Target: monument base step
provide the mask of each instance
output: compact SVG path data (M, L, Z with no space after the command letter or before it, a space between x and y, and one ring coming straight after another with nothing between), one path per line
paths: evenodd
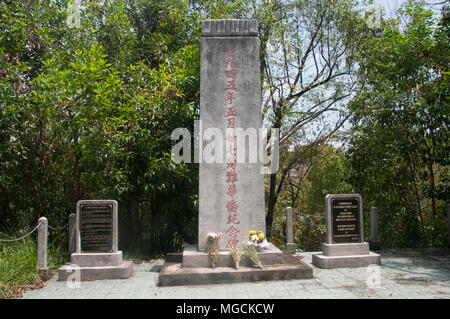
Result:
M112 266L78 267L77 265L69 264L59 268L58 273L58 281L66 281L72 275L71 279L78 279L82 281L98 280L109 279L126 279L130 277L132 273L133 265L132 261L124 261L123 263L117 266ZM74 274L76 270L79 270L79 278Z
M313 279L313 268L292 256L284 255L282 264L264 266L260 269L255 267L242 266L237 270L233 267L217 267L213 270L210 265L208 268L204 267L194 268L183 268L181 262L170 262L166 261L160 272L158 286L165 286L203 285L216 284L224 284L244 282L251 282L277 280L306 279Z
M111 253L71 253L71 264L80 266L81 267L104 266L118 266L122 264L122 251Z
M198 250L196 245L188 245L183 249L182 260L182 268L210 268L211 264L208 253L199 251ZM284 262L283 252L270 242L268 247L258 252L263 266L270 265L276 265L283 264ZM229 251L220 251L220 256L217 267L234 267L234 262ZM246 267L252 266L253 262L245 255L241 257L240 265Z
M350 243L336 244L332 244L322 243L322 249L323 255L330 257L339 256L343 256L364 255L368 255L370 251L369 249L369 245L366 241L362 243Z
M373 264L381 265L381 255L371 252L369 254L359 255L337 256L326 256L322 253L312 254L312 264L319 268L326 269L343 268L347 268L366 267Z

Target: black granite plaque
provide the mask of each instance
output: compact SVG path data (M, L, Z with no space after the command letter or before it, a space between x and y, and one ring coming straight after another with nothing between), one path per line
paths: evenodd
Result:
M357 243L361 242L360 226L359 213L359 205L358 200L354 198L348 199L334 199L331 201L332 219L332 243Z
M112 252L113 213L113 208L112 204L80 204L80 218L79 225L81 245L81 251L86 252Z

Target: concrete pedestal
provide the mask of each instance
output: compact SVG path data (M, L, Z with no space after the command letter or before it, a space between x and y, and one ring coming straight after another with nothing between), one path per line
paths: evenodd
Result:
M343 268L366 267L372 264L381 265L381 257L380 255L369 251L369 244L365 242L363 243L337 244L322 244L322 253L312 254L312 262L315 267L326 269Z
M286 252L290 254L295 254L296 252L296 244L294 243L286 243Z
M114 253L75 253L71 254L71 263L58 269L58 280L63 281L67 280L72 275L82 281L87 280L118 279L124 279L129 278L132 272L133 266L132 261L122 261L122 252L119 251ZM80 273L75 274L76 270Z
M41 280L46 281L48 281L51 277L51 269L49 268L39 268L38 271L39 277L40 275Z
M70 244L70 250L76 249L71 254L71 263L60 268L58 272L58 278L60 281L71 280L91 280L114 279L125 279L131 276L133 266L132 262L124 262L122 258L122 252L118 250L118 203L114 200L79 200L77 204L75 219L72 215L69 220L71 240L72 241L75 234L75 243Z
M263 268L259 270L247 256L242 256L239 270L235 269L234 262L228 251L222 251L216 268L212 269L210 261L207 253L198 251L196 246L187 246L184 250L182 256L168 256L159 276L158 286L165 286L201 285L264 281L275 280L306 279L313 278L313 272L312 268L293 256L285 254L271 243L268 249L258 252Z
M98 267L103 266L120 266L122 263L122 250L114 253L71 253L71 264L77 265L81 267L87 267L94 266Z

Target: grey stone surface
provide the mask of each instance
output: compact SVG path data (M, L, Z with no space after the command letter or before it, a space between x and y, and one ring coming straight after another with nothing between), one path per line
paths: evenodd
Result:
M172 263L166 262L163 267L160 274L158 284L160 286L175 286L198 285L219 284L245 282L280 280L303 279L309 279L313 278L313 271L311 267L291 256L285 255L282 262L275 264L264 265L262 269L247 264L242 266L237 270L231 267L201 268L185 268L179 263Z
M290 254L295 254L297 249L296 244L294 243L286 243L286 252Z
M113 266L120 266L122 263L122 250L114 253L71 253L71 264L75 264L81 267L90 267Z
M211 268L211 265L208 254L205 252L199 252L195 245L189 245L184 248L182 258L182 268ZM260 251L259 254L261 261L262 265L280 265L284 263L283 252L275 246L270 243L268 249ZM234 262L229 252L230 251L221 251L217 267L227 267L234 268ZM245 255L241 257L240 265L243 266L251 267L254 263Z
M369 244L365 242L366 243L359 243L337 244L330 244L322 243L322 249L323 255L332 257L335 256L340 256L363 255L369 255Z
M133 266L133 262L127 262L122 260L122 252L118 250L118 205L116 200L81 200L77 202L77 206L75 222L76 252L71 254L71 263L58 269L58 279L65 282L69 277L72 278L74 274L81 276L81 280L94 280L117 279L125 279L132 275ZM112 229L111 252L83 252L81 245L80 223L82 222L81 212L80 207L83 205L112 205Z
M323 253L312 254L312 263L317 267L326 269L341 268L366 267L373 264L380 265L381 263L381 255L369 252L369 244L363 241L364 236L363 235L364 224L363 215L363 203L361 195L357 194L331 194L326 196L325 202L327 217L327 243L322 244ZM359 229L360 243L333 243L332 208L332 201L335 199L355 199L358 201Z
M286 212L286 251L289 253L295 253L296 251L296 246L294 242L293 221L293 210L291 207L287 207Z
M117 279L125 279L130 277L133 269L133 265L131 261L125 261L116 266L101 266L79 267L74 267L74 264L64 266L59 269L58 274L58 281L66 281L75 271L79 271L80 280L94 280Z
M47 218L43 217L42 216L39 220L38 235L37 256L38 254L38 268L41 269L47 269L47 244L48 226L48 222Z
M344 268L365 267L372 265L381 265L381 256L375 253L369 252L369 254L361 255L332 256L326 256L322 253L312 254L312 262L316 267L324 269Z
M202 21L202 37L225 37L229 36L234 37L248 37L246 36L257 37L258 35L258 27L257 20L233 19L228 19L224 20L206 20Z
M381 244L378 237L378 209L375 207L371 207L370 210L370 232L371 238L369 242L370 248L371 249L376 251L381 250Z
M253 129L259 130L262 126L261 113L260 73L259 58L259 40L257 36L257 25L256 20L209 20L202 22L200 98L200 116L201 126L199 130L203 137L206 130L217 129L221 132L223 138L226 139L228 122L226 116L228 107L234 106L236 114L234 124L236 129L240 128L244 130ZM237 181L235 182L237 193L233 198L237 206L238 224L228 223L227 205L232 199L227 194L229 185L227 181L227 174L230 170L226 166L226 140L216 141L218 162L209 163L204 160L199 164L199 251L206 251L206 237L209 232L220 233L224 234L218 244L221 250L226 249L229 241L233 239L230 235L236 228L237 232L236 240L243 242L247 233L251 230L265 231L264 182L264 175L260 173L262 165L258 162L254 163L237 163L235 170ZM231 101L227 99L227 86L231 80L225 74L231 70L235 71L234 83L235 87ZM200 149L201 155L206 147L211 144L214 137L209 140L203 139ZM228 58L227 53L232 48L232 64L227 65ZM249 145L237 151L245 151L248 155Z
M351 268L321 269L312 265L312 252L297 254L305 257L301 260L313 268L315 278L298 280L280 281L250 282L227 284L173 287L157 287L158 276L164 261L160 260L135 264L133 276L125 280L118 279L114 280L88 281L80 282L78 286L70 286L64 281L57 281L56 275L42 288L24 292L23 299L159 299L197 299L201 298L218 299L231 299L242 298L250 300L255 299L317 299L321 298L338 299L450 299L450 249L423 249L421 250L404 250L384 251L380 253L383 259L383 263L379 268L380 284L372 288L368 284L369 276L373 275L369 268Z
M47 257L48 251L47 253L48 230L48 220L44 217L39 218L38 236L37 247L38 267L38 271L40 278L44 281L48 281L51 275L50 270L47 265Z

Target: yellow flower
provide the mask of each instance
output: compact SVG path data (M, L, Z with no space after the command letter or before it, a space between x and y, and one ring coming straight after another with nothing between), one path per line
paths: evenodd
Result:
M256 233L254 230L251 230L250 233L252 235Z
M258 236L261 240L264 239L264 234L262 233L261 232Z

